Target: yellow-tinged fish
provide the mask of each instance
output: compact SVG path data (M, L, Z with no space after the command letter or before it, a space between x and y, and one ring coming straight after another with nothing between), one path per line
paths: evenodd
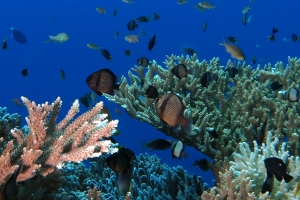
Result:
M213 5L209 2L202 1L204 2L200 2L199 5L200 6L203 8L208 9L214 9L217 7Z
M242 10L242 14L246 14L251 8L250 6L251 5L247 6Z
M126 41L130 43L134 43L139 42L139 36L141 35L127 35L125 38Z
M66 42L69 38L69 36L65 33L59 33L58 35L54 36L49 36L50 40L49 40L44 43L47 43L53 41L55 42L53 43L62 43Z
M245 60L245 56L242 50L237 46L233 44L227 43L224 37L223 36L224 43L219 44L223 46L227 49L226 50L232 57L237 59L243 61Z
M94 50L98 50L101 48L95 44L91 43L88 43L87 46L88 47Z

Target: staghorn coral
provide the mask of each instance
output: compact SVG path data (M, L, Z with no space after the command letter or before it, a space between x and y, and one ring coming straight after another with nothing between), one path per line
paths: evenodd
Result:
M114 96L104 94L107 99L116 103L125 108L130 116L139 120L150 124L167 135L180 140L216 160L212 169L218 181L218 174L229 168L229 161L233 160L232 153L238 151L240 141L251 144L265 134L266 130L271 130L280 141L287 137L287 148L292 156L300 155L299 132L300 118L297 114L300 110L299 104L287 101L283 92L272 91L269 86L272 81L282 82L284 91L294 87L299 89L300 71L300 60L296 58L288 58L289 63L285 68L282 62L277 62L273 68L270 64L254 69L245 62L237 64L238 73L234 78L230 78L224 69L236 66L230 60L225 67L221 66L219 58L214 58L209 62L205 61L199 62L196 56L188 57L171 55L167 57L164 63L166 68L160 66L154 60L148 69L137 65L128 72L129 82L123 75L119 89ZM153 85L158 89L159 95L170 92L177 93L186 105L185 117L193 119L193 133L188 136L180 126L178 131L162 122L157 115L155 109L155 100L144 98L145 92L149 85ZM171 71L178 64L186 64L189 74L187 78L178 79ZM207 87L201 87L200 78L206 72L210 72L216 79ZM207 133L213 127L219 136L215 139ZM136 72L138 76L134 75L131 71Z

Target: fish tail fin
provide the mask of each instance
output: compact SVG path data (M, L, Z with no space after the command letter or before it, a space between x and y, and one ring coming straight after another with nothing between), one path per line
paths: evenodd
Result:
M283 177L286 183L290 182L293 178L294 177L288 174L284 174Z
M223 40L223 43L219 43L219 45L225 46L227 42L226 41L224 37L225 36L222 36Z
M141 140L140 140L142 144L142 150L144 150L148 148L147 145L147 143Z
M49 36L49 40L45 41L45 43L49 43L49 42L53 41L53 36Z
M181 154L185 159L187 159L189 155L185 152L183 150Z
M181 126L183 126L183 128L187 134L187 135L191 135L192 131L192 127L193 123L192 119L187 119L187 122Z

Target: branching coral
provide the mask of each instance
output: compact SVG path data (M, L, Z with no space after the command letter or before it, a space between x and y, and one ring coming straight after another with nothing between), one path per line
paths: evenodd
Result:
M300 110L300 104L287 101L283 92L271 91L270 84L275 81L282 83L284 91L294 87L299 89L300 71L300 59L288 58L289 64L285 68L282 62L277 62L274 68L269 64L263 67L259 66L255 69L245 63L238 62L237 67L229 60L226 67L220 66L219 58L214 58L209 62L205 61L199 62L196 56L188 57L171 55L165 61L166 68L160 66L154 60L148 69L137 65L128 72L129 82L123 75L119 91L113 96L105 94L105 97L125 108L131 117L150 124L166 134L180 140L216 160L212 169L217 178L219 173L229 168L229 161L233 159L232 154L238 151L240 141L250 144L253 150L253 140L262 143L265 139L265 134L269 129L281 142L287 137L287 148L292 156L298 156L300 151L299 132L300 118L298 114ZM159 96L169 92L177 93L181 98L186 106L185 117L193 119L193 135L187 135L181 127L176 133L173 127L168 126L160 120L155 111L155 100L145 98L145 91L152 84L158 89ZM185 64L189 72L187 78L178 79L171 71L177 64ZM206 72L210 72L216 79L207 87L202 87L200 83L201 76ZM238 68L238 74L232 78L224 69L234 67ZM213 127L219 136L215 139L208 132ZM134 75L132 71L136 72L138 76Z

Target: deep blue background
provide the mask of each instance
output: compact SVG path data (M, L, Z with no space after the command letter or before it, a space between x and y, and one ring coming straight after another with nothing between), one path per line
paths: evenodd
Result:
M224 47L219 45L222 41L222 36L226 37L230 35L236 36L239 41L237 45L246 53L247 63L251 64L251 57L255 55L258 63L263 64L281 61L286 65L288 56L299 56L300 43L290 42L292 33L300 34L299 17L300 2L296 0L283 1L275 0L257 0L257 3L252 4L248 16L252 15L251 22L246 26L242 26L242 9L250 3L246 0L215 0L210 1L218 7L214 10L200 12L193 6L199 1L191 1L187 4L178 5L176 0L136 0L134 5L126 4L120 0L57 1L59 0L45 1L32 0L30 1L13 0L2 2L0 8L0 38L10 37L7 40L9 50L0 50L0 65L1 69L0 106L7 106L9 113L21 113L24 126L27 112L24 106L20 108L13 104L12 99L24 96L39 103L52 102L59 95L63 101L61 117L65 115L74 100L85 93L90 91L85 82L86 77L93 72L102 68L110 68L119 77L127 74L128 70L136 64L136 60L143 55L151 60L155 59L161 66L166 55L181 55L183 47L190 47L197 50L200 62L204 59L209 60L215 57L221 57L221 65L225 65L231 56L224 51ZM110 108L114 119L119 119L119 129L122 135L116 138L119 143L132 149L137 154L144 152L151 154L156 153L163 161L172 166L181 165L190 172L202 176L210 185L213 178L210 172L203 172L197 167L190 167L194 160L204 157L200 153L187 146L186 151L190 157L186 160L172 160L170 151L161 152L157 151L142 150L141 140L146 141L165 136L149 125L130 118L124 110L121 116L115 113L114 109L119 106L109 102L103 97L97 99L102 100ZM126 25L130 19L134 19L142 15L152 16L155 11L160 15L160 20L141 24L138 29L132 32L128 31ZM94 43L110 51L114 62L108 62L97 52L86 47L86 43ZM65 32L71 37L65 44L44 43L50 35L55 35L61 32ZM11 26L26 33L28 44L18 44L11 36ZM139 34L142 29L146 31L147 35L140 37L140 43L132 44L125 42L124 37L130 34ZM146 48L150 37L156 33L158 43L150 53ZM279 32L274 42L268 41L268 37L271 33L273 27L279 28ZM103 7L108 11L104 16L95 11L96 7ZM59 73L60 69L64 69L66 73L66 80L60 80ZM24 67L30 71L28 77L21 77L21 71ZM129 49L134 53L129 57L124 55L123 50ZM202 26L205 21L209 24L206 32L202 32ZM116 17L111 16L115 7L119 8ZM116 40L114 35L116 29L120 34ZM85 107L81 105L81 112L87 111ZM285 37L290 41L283 41Z

